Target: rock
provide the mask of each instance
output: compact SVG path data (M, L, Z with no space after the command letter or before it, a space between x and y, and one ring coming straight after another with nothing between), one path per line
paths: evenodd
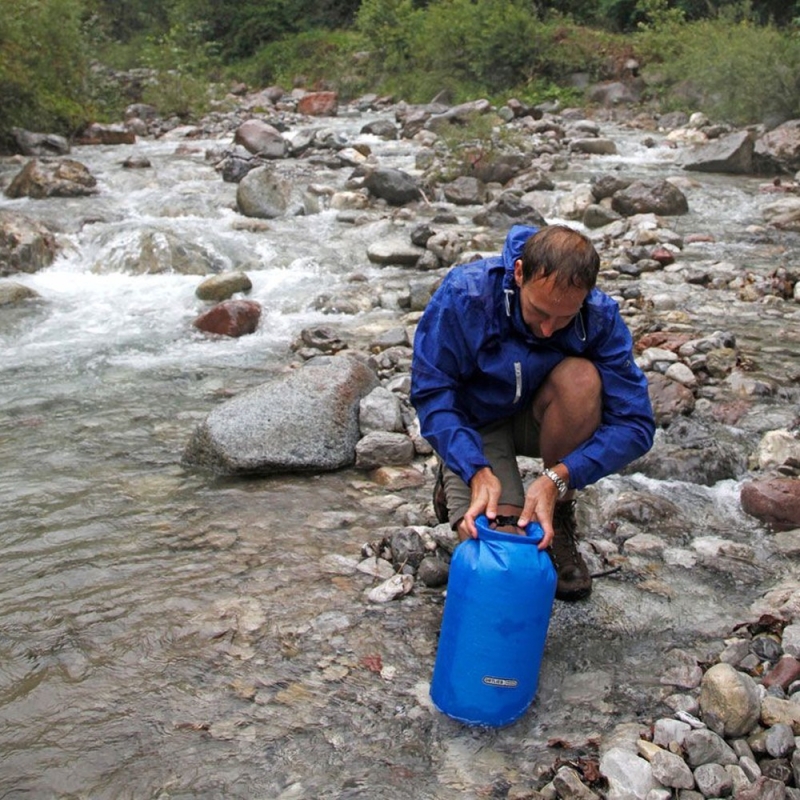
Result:
M406 434L384 431L372 431L365 436L356 444L356 459L355 466L360 469L370 470L382 466L398 466L410 464L415 456L415 449L412 441Z
M367 123L363 125L360 131L361 133L374 135L386 140L397 140L399 137L399 129L394 123L386 119L379 119Z
M48 156L60 156L67 155L70 151L70 146L68 141L65 137L55 134L38 133L15 127L11 131L19 151L22 155L39 157Z
M58 249L54 235L43 223L24 215L0 208L0 275L7 275L19 272L33 273L53 263Z
M129 156L123 160L122 165L123 169L144 169L151 168L152 164L148 158L144 156Z
M445 586L448 580L449 572L449 563L440 557L431 555L424 557L418 566L416 576L418 581L429 588L436 588Z
M615 144L612 140L598 137L594 138L581 138L570 141L570 152L598 155L613 155L617 153L617 149Z
M245 300L227 300L218 304L195 319L193 325L204 332L236 338L245 335L253 333L257 328L261 313L261 305L257 302Z
M683 162L683 169L691 171L714 172L736 174L748 174L753 172L753 161L754 143L749 131L741 131L717 139L705 144L697 145L689 151Z
M765 172L773 172L793 174L800 169L800 119L795 119L783 123L757 139L754 149L754 156L760 169Z
M697 767L694 773L694 781L704 797L721 797L728 796L732 791L733 781L731 776L721 764L705 764Z
M640 214L652 213L664 216L682 215L688 212L688 203L684 194L670 182L665 180L652 180L650 181L635 181L625 188L616 192L612 198L612 209L624 216L628 217Z
M399 398L386 388L378 386L359 402L359 425L362 436L374 431L383 431L400 432L404 431L404 427L401 404Z
M758 722L760 713L760 698L755 681L748 675L735 669L731 665L721 663L713 666L706 672L702 680L699 701L704 720L714 719L713 729L723 736L735 737L748 735Z
M121 272L136 275L174 273L185 275L207 275L218 270L219 266L216 256L202 245L178 236L169 229L150 228L143 224L121 235L115 233L115 239L104 248L105 260L96 262L92 266L92 272L99 274Z
M385 603L407 594L414 588L414 578L410 575L403 575L397 574L367 592L367 597L370 602L377 603Z
M277 174L269 166L261 166L251 170L238 182L236 199L239 211L246 216L260 218L271 219L283 216L288 211L292 195L292 184L285 178Z
M723 430L717 426L708 425L691 417L678 416L671 421L668 428L657 435L652 449L628 467L660 480L680 479L708 486L723 480L739 478L746 472L747 461L745 455L735 441L728 441ZM674 383L685 391L689 391L679 384ZM656 411L657 422L661 418Z
M10 281L0 281L0 306L13 305L21 303L26 300L37 299L42 296L34 290L26 286Z
M195 295L201 300L217 302L229 299L234 294L239 292L248 293L252 288L252 283L246 273L238 272L229 272L213 276L203 281L195 291Z
M442 187L446 200L456 205L478 205L484 202L486 195L486 189L484 183L477 178L470 176L460 176L453 181L442 185Z
M767 778L762 776L756 779L751 786L740 789L735 796L735 800L782 800L786 797L785 790L785 786L783 782Z
M242 146L250 153L268 159L279 159L285 157L288 147L287 142L276 128L265 121L253 118L245 121L237 129L234 136L234 143Z
M601 756L599 766L601 774L607 778L609 785L607 800L645 800L648 792L657 786L650 764L644 759L619 747L612 747Z
M800 479L776 477L747 482L741 487L740 498L743 510L748 514L770 525L776 530L785 531L800 527Z
M78 140L80 144L122 145L124 144L131 145L136 143L136 136L134 132L125 126L119 125L110 125L93 122L84 131Z
M475 224L490 227L507 228L514 224L529 225L541 227L547 224L543 215L532 205L512 194L505 193L496 200L489 203L485 209L476 214L472 219Z
M416 179L404 171L397 169L380 168L371 171L367 176L364 182L364 186L373 196L385 200L390 206L401 206L419 199L421 195L420 189Z
M83 164L71 159L63 159L53 162L46 162L35 160L30 160L13 179L4 192L10 198L30 197L36 199L48 197L77 197L95 194L97 181Z
M693 789L695 781L691 770L680 756L665 750L660 750L654 754L650 761L653 777L660 783L665 786L678 789Z
M694 408L695 402L693 393L679 382L672 380L659 373L648 373L649 392L655 418L658 425L663 425L671 422L677 417L690 414Z
M399 238L388 238L373 242L368 246L367 255L370 262L381 265L393 265L414 266L425 252L425 250Z
M562 766L558 770L553 779L553 785L560 797L571 798L571 800L600 800L600 796L584 785L577 771L571 767L567 766Z
M321 91L317 92L309 92L303 95L297 102L297 112L311 116L336 116L338 112L338 93L330 91Z
M762 684L767 687L774 686L779 686L785 690L792 682L800 678L800 661L792 655L782 655L775 665L762 679ZM786 638L784 635L784 642Z
M334 470L355 463L355 448L360 436L358 428L358 406L361 399L379 384L375 373L359 360L345 356L317 356L299 369L237 396L210 413L194 432L184 452L183 463L230 475L267 474L283 472Z
M791 461L800 463L800 439L792 433L786 430L775 430L766 432L760 442L758 448L757 458L759 468L763 470L771 468L779 467Z
M685 756L690 766L694 768L704 764L717 763L724 765L737 763L738 759L734 751L720 735L708 729L695 729L688 733L684 739L684 748ZM720 705L724 704L724 698L720 697Z

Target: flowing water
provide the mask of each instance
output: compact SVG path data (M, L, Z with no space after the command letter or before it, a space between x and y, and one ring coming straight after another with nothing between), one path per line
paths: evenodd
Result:
M195 141L179 153L176 141L140 141L130 148L89 146L72 153L99 179L99 195L76 200L0 200L0 204L56 225L64 248L55 265L34 275L13 276L46 298L40 306L1 310L0 339L0 791L0 798L458 798L486 796L547 767L559 753L550 740L583 744L621 722L648 719L660 688L655 671L669 649L693 638L718 639L762 588L763 581L698 580L688 569L671 578L678 590L671 600L642 592L632 608L625 580L601 582L590 605L556 607L536 705L522 721L503 731L470 730L436 714L426 698L443 601L440 591L423 591L384 606L370 605L362 595L370 580L338 566L336 556L354 558L381 527L396 524L383 490L352 469L324 475L228 480L184 469L179 458L196 424L229 395L267 380L290 360L289 345L303 327L321 323L369 333L397 323L399 312L380 308L352 317L324 315L312 306L317 294L338 289L353 272L381 282L403 273L370 265L365 247L397 229L388 212L361 226L341 223L333 211L272 221L262 230L248 230L235 210L235 186L223 182L203 154L220 141ZM202 307L194 295L198 276L130 274L122 269L139 253L142 232L175 236L211 254L218 267L246 269L264 314L256 334L229 341L208 339L190 326ZM712 231L719 243L692 246L686 257L770 264L791 252L792 241L760 243L746 228L760 221L758 180L704 175L688 193L693 213L675 220L676 231ZM765 533L738 509L735 481L709 488L630 477L605 479L597 498L644 490L670 498L688 514L685 524L757 544ZM579 164L580 170L617 169L627 174L674 174L674 150L642 148L636 134L619 132L622 155ZM769 311L742 304L730 313L711 305L705 330L733 329L753 353L772 335ZM357 135L364 118L342 116L333 123L354 141L369 142L384 164L413 168L413 145ZM775 372L798 354L796 334L773 341L762 356ZM151 159L151 170L125 170L119 165L131 152ZM316 180L341 187L347 175L321 167ZM21 164L6 159L0 173L6 183ZM706 301L689 292L682 301L689 311Z

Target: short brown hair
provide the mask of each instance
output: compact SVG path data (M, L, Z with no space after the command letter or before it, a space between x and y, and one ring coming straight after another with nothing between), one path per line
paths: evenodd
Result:
M527 240L524 246L521 258L522 262L523 284L534 278L544 278L555 274L557 284L563 286L573 286L589 291L595 286L600 265L599 256L591 241L580 232L564 225L551 225L541 229Z

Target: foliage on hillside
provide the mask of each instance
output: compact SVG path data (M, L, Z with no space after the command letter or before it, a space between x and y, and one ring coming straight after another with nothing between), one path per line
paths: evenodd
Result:
M211 85L243 80L254 86L275 84L337 89L345 99L367 92L387 94L413 102L426 102L439 94L455 102L484 96L499 102L511 96L532 104L553 98L573 104L582 100L574 79L579 74L591 81L615 78L629 58L637 59L651 89L647 101L661 108L701 109L719 120L740 124L800 117L800 0L480 0L171 0L155 5L149 0L0 0L0 146L13 126L71 134L91 120L118 120L127 103L140 99L153 103L161 113L190 118L208 110ZM109 68L149 70L126 94L108 80Z

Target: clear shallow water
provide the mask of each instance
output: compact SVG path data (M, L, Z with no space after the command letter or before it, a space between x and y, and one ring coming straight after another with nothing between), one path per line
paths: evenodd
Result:
M120 169L128 148L84 148L73 153L100 179L101 195L84 200L0 201L0 205L57 222L67 249L55 265L35 275L14 277L46 298L40 307L0 313L0 619L0 798L446 798L483 796L504 781L530 779L559 753L547 744L558 737L579 748L618 722L648 718L660 693L656 671L672 646L716 640L740 617L768 574L744 584L668 566L649 567L671 592L636 591L636 569L599 581L591 604L556 606L535 710L503 731L470 731L433 712L426 697L443 600L438 592L425 592L382 607L364 602L368 579L337 566L336 556L353 557L386 526L401 524L383 490L352 469L329 475L230 481L184 470L179 457L196 424L231 393L260 383L285 365L292 339L307 325L323 323L368 330L392 325L393 313L378 309L352 319L313 311L316 294L336 290L355 271L376 282L395 275L368 264L367 244L397 230L388 216L361 227L341 224L333 213L271 222L263 231L239 230L232 191L204 160L202 141L193 156L176 156L174 142L138 142L155 166L146 172ZM225 265L246 267L264 314L258 332L238 340L212 342L192 329L191 321L203 308L194 296L198 276L124 274L113 267L135 253L138 232L154 228L202 245ZM765 534L736 507L736 484L707 488L612 477L586 495L598 507L624 492L641 491L672 500L678 509L670 522L677 544L685 545L698 530L760 544ZM769 258L769 248L747 242L739 233L757 218L760 198L755 180L703 176L688 218L676 220L676 229L718 231L720 244L698 252L701 257ZM754 352L764 344L759 329L770 313L746 304L729 317L724 298L697 325L741 330ZM655 175L674 168L632 140L616 166ZM785 337L766 359L774 371L797 350L797 342ZM387 163L413 164L410 144L387 143ZM405 508L428 503L428 487L404 496ZM341 121L352 134L357 121ZM3 164L4 177L19 167Z

